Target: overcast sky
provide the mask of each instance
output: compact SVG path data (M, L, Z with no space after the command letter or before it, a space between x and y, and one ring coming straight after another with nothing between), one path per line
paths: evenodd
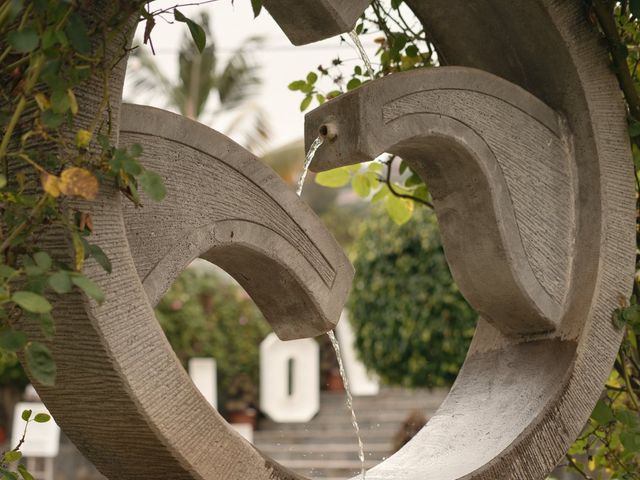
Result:
M303 134L303 115L298 108L302 99L301 93L288 90L287 86L291 81L302 78L320 64L327 65L337 55L348 65L355 65L358 52L350 45L342 43L338 37L302 47L294 47L267 12L263 10L262 14L254 20L249 0L236 0L233 6L231 0L219 0L208 5L193 7L180 7L181 12L192 18L197 18L200 10L205 10L211 15L214 38L223 60L248 37L259 35L265 38L264 46L253 53L255 60L262 65L263 86L255 101L266 111L272 127L270 147L274 148L301 138ZM152 35L157 61L168 75L175 77L178 47L187 28L184 24L170 24L159 19ZM154 9L176 5L175 1L157 0L151 4ZM127 101L137 101L128 85L124 90ZM375 51L375 45L369 38L364 43L371 56ZM163 100L159 98L149 102L159 107L165 107ZM137 37L141 39L144 23L140 26ZM173 15L166 15L166 19L173 19Z

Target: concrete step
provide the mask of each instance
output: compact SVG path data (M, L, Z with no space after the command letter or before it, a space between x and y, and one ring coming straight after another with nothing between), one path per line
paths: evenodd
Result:
M265 453L276 455L286 453L304 454L315 451L340 452L357 453L359 449L357 444L353 442L347 443L322 443L298 445L294 444L284 445L272 445L264 446L260 449ZM390 445L387 443L376 443L372 442L365 446L368 452L383 452L388 453Z
M310 477L317 478L335 477L345 479L360 474L361 464L357 458L354 460L337 461L327 460L319 462L316 460L294 460L281 463L286 467L298 473ZM365 469L372 468L380 462L367 460L365 463Z
M301 430L279 431L275 432L271 431L258 431L254 432L254 444L261 445L269 444L273 445L280 444L317 443L320 441L328 443L343 443L347 441L356 441L355 432L352 430L341 430L332 431L318 430ZM361 430L362 441L376 443L389 442L398 429L394 428L387 428L369 429Z
M262 418L254 435L254 444L264 453L288 468L306 477L321 480L343 480L357 476L360 472L357 441L351 422L351 415L346 406L345 392L322 392L320 412L310 422L299 424L281 424ZM365 467L369 469L378 464L391 454L393 437L411 410L419 410L429 417L433 415L447 395L447 390L422 391L411 391L396 389L383 389L377 397L354 397L354 404L365 448Z
M358 445L354 442L351 444L311 444L295 446L268 448L260 448L261 451L277 461L283 463L293 460L305 460L332 461L353 460L358 458ZM390 455L391 444L382 443L378 444L375 443L365 444L365 459L380 462Z

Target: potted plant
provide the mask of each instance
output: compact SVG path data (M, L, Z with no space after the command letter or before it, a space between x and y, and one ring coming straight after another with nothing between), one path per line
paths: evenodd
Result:
M241 373L233 378L229 383L227 394L228 399L225 403L226 419L231 423L243 423L252 425L252 428L256 429L257 411L254 407L258 401L258 392L256 384L249 375L245 373Z

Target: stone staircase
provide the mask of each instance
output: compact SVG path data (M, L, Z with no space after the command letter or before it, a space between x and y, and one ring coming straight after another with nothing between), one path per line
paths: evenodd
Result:
M307 477L325 480L334 480L350 478L360 473L357 442L351 422L350 414L345 404L345 393L322 392L320 412L310 422L303 424L280 424L267 419L261 421L257 430L254 434L254 442L257 448L287 467ZM411 411L419 410L429 418L436 410L446 395L446 390L427 391L423 390L411 391L400 389L382 389L379 395L370 397L355 397L354 404L365 447L365 467L369 469L383 460L391 454L393 437Z

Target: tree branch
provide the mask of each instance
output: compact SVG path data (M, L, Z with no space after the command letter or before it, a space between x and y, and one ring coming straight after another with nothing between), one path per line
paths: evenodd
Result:
M612 60L613 66L621 88L628 105L630 114L635 120L640 121L640 97L637 91L627 63L626 50L621 38L615 21L612 3L606 0L593 0L592 5L600 26L608 44Z
M403 194L395 190L393 185L391 181L391 172L393 163L397 157L394 155L386 162L387 168L387 172L386 176L383 180L392 194L397 197L411 200L426 206L434 210L434 205L430 202L425 200L418 197L407 194Z

